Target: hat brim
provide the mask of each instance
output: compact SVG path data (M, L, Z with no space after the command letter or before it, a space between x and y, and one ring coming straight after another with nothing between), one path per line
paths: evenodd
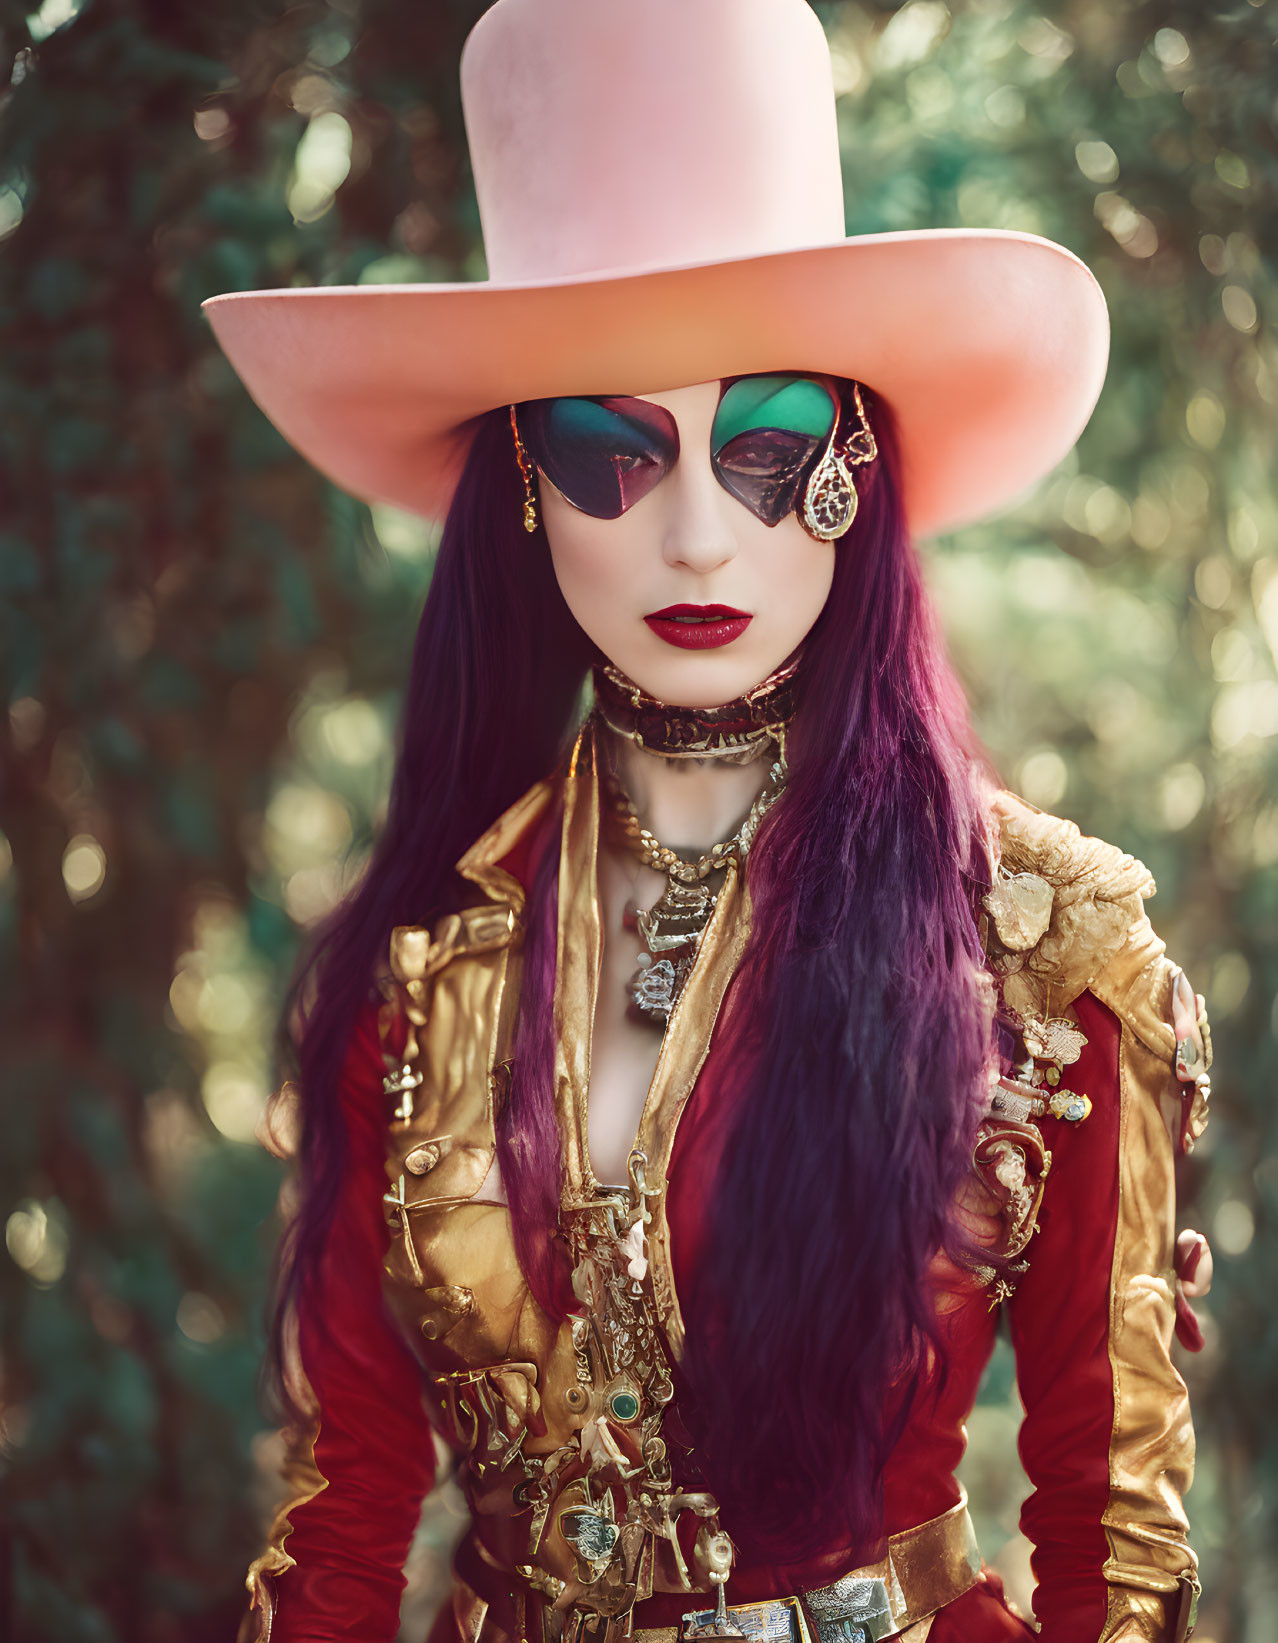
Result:
M458 478L478 414L505 403L566 394L654 393L727 375L781 370L818 372L858 379L890 402L899 423L906 513L915 535L933 534L982 517L1018 498L1071 449L1096 403L1104 378L1110 337L1105 300L1093 275L1070 251L1041 237L1000 230L930 230L857 237L830 244L688 266L607 272L551 282L325 287L230 293L203 304L221 346L263 412L311 463L354 496L442 518Z

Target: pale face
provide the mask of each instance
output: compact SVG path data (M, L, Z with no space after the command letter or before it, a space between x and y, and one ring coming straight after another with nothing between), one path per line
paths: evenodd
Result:
M824 606L833 576L837 545L810 537L792 511L775 525L767 525L719 483L711 464L709 442L722 387L716 381L641 397L669 410L678 427L679 457L657 485L617 519L598 519L572 506L543 473L538 480L539 499L559 588L581 628L614 665L660 702L689 707L718 706L745 694L775 670L806 637ZM690 621L687 607L721 607L741 615Z

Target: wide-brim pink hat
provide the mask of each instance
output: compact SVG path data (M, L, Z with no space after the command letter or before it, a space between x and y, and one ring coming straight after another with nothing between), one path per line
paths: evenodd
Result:
M860 380L892 404L900 428L906 511L915 534L935 533L984 515L1016 498L1067 454L1088 419L1103 382L1108 350L1107 306L1094 276L1069 250L1038 236L1001 230L930 230L846 237L832 71L822 26L806 0L498 0L473 29L462 56L463 101L490 278L478 283L301 288L224 294L203 305L223 348L262 410L313 465L354 495L438 518L447 509L478 415L501 404L561 394L647 394L736 374L775 371L826 373Z

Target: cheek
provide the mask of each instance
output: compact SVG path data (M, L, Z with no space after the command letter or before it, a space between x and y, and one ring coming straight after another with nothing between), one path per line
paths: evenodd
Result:
M645 583L653 583L655 571L651 564L646 576L646 559L660 561L651 540L652 526L637 515L642 509L632 509L618 519L593 519L551 492L549 485L542 485L545 538L550 545L550 560L565 603L588 637L620 665L625 665L612 651L649 607L643 603Z
M768 613L769 625L787 630L796 646L817 619L826 602L832 583L837 551L833 545L813 539L793 514L771 529L754 520L751 535L751 561L763 598L762 609Z
M694 582L689 567L672 554L663 553L651 509L640 505L615 520L598 521L573 508L543 481L540 503L555 576L566 605L587 636L609 660L657 699L708 707L742 696L780 665L802 642L826 605L839 549L810 537L794 515L770 528L734 500L724 497L723 541L730 546L723 561ZM729 604L752 612L754 620L740 639L722 648L689 650L673 647L646 628L644 613L681 599Z
M555 577L570 611L589 636L599 643L634 596L634 579L630 555L626 552L627 516L614 521L596 521L554 496L543 503L545 526Z

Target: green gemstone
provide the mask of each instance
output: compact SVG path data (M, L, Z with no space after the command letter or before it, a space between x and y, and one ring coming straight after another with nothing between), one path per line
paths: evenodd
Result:
M633 1420L639 1411L639 1400L636 1394L630 1391L620 1391L614 1395L610 1401L610 1412L615 1419L624 1422Z

